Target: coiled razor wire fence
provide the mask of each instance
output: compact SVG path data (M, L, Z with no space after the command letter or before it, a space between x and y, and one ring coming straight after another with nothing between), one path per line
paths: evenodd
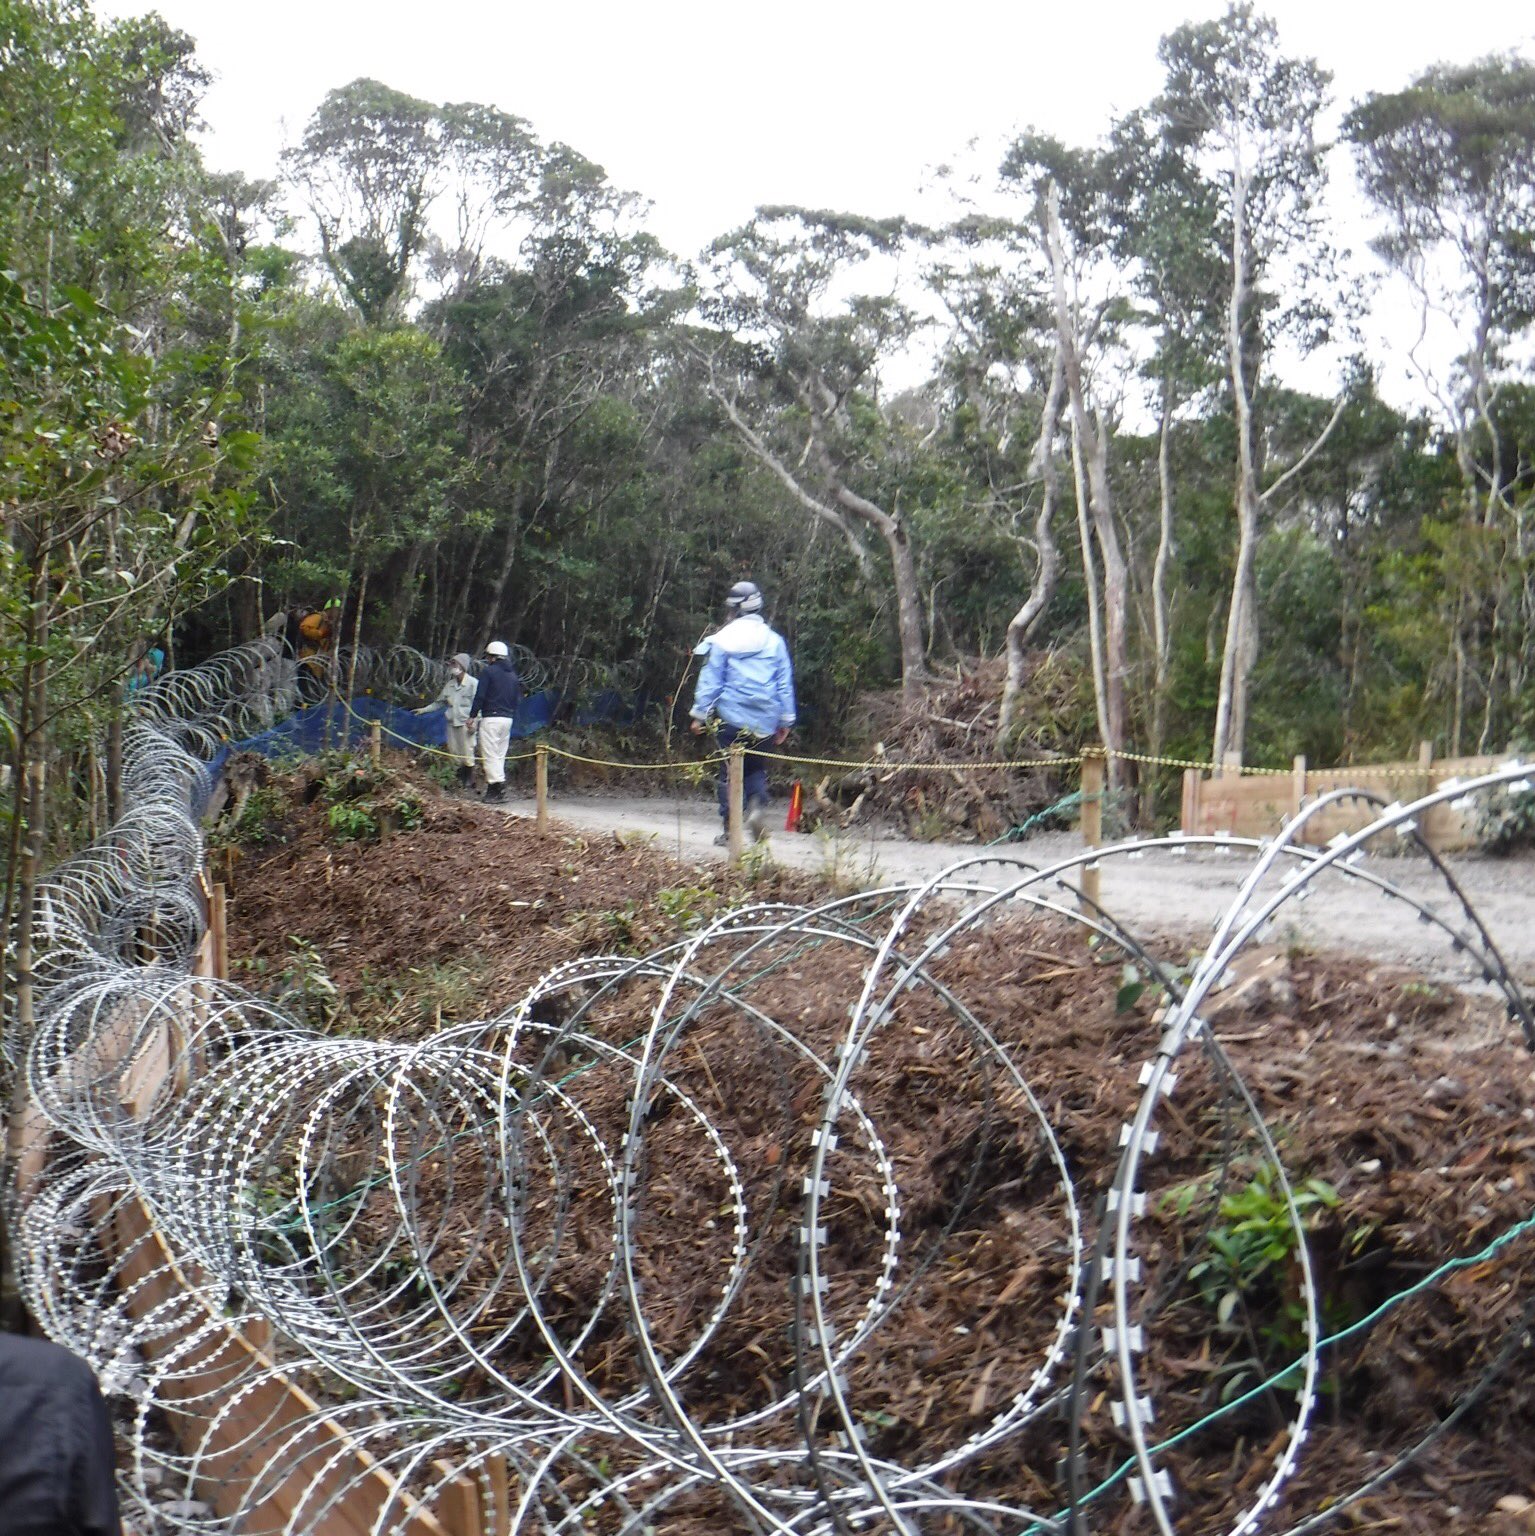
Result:
M1143 1267L1153 1169L1191 1134L1175 1084L1203 1073L1229 1170L1240 1146L1276 1190L1297 1272L1298 1357L1286 1368L1281 1429L1241 1451L1240 1507L1216 1528L1312 1530L1336 1521L1447 1425L1361 1477L1275 1519L1318 1412L1325 1330L1304 1217L1279 1141L1204 1015L1246 950L1325 878L1392 902L1468 960L1533 1044L1535 1018L1487 928L1440 860L1445 899L1428 905L1358 860L1373 839L1417 840L1416 823L1440 801L1531 792L1518 763L1408 804L1377 803L1374 823L1319 850L1300 843L1304 823L1345 793L1323 797L1274 840L1168 838L1127 842L1043 866L989 849L931 879L807 906L745 905L656 954L557 964L527 995L416 1044L321 1037L235 985L191 973L204 922L196 805L218 743L269 722L286 686L279 647L263 641L162 679L145 693L125 736L126 814L104 839L54 871L37 896L36 1024L28 1035L8 1019L4 1055L32 1101L12 1129L6 1196L22 1293L47 1332L84 1355L133 1412L128 1504L186 1532L458 1531L1059 1532L1088 1529L1132 1497L1162 1533L1209 1528L1174 1488L1176 1449L1207 1426L1161 1416L1155 1337L1186 1274ZM1019 917L1075 927L1161 985L1165 1006L1098 1074L1140 1084L1107 1184L1086 1189L1062 1128L1063 1095L1031 1080L1026 1024L1001 1032L953 957ZM1087 863L1204 847L1251 859L1250 873L1189 971L1165 967L1106 909L1084 911L1072 878ZM1055 1301L972 1366L962 1431L884 1434L884 1385L974 1346L1020 1277L955 1266L985 1238L976 1194L1003 1165L1018 1173L1010 1219ZM914 1150L912 1083L938 1070L963 1154L935 1173ZM357 658L368 686L420 695L441 681L433 663L403 653ZM1105 1469L1083 1441L1090 1398L1110 1400L1120 1449ZM1067 1453L1056 1483L1009 1474L1019 1448L1056 1439ZM1469 1403L1525 1337L1527 1299ZM1486 1259L1522 1228L1445 1267Z

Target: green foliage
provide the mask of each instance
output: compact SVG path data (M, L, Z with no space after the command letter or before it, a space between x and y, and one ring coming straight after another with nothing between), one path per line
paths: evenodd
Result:
M1227 1369L1221 1400L1227 1400L1273 1365L1289 1363L1303 1347L1304 1306L1293 1288L1291 1271L1305 1231L1313 1230L1326 1213L1339 1207L1339 1195L1328 1182L1315 1176L1292 1184L1290 1192L1301 1230L1297 1230L1273 1166L1265 1162L1241 1185L1220 1195L1214 1221L1206 1232L1204 1253L1189 1267L1189 1276L1215 1316L1218 1329L1244 1340L1257 1358L1240 1359ZM1199 1179L1171 1191L1165 1203L1181 1218L1186 1218L1212 1195L1208 1179Z
M1535 792L1522 780L1477 797L1474 833L1477 846L1487 853L1503 855L1535 847Z
M380 833L380 822L367 806L357 801L342 801L329 806L327 813L327 824L339 841L363 840L368 841L376 840Z
M710 886L680 886L657 891L656 903L660 910L681 929L688 930L701 926L718 907L718 893Z
M1326 71L1285 51L1274 23L1248 4L1176 29L1162 43L1163 89L1087 147L1022 133L999 169L1005 203L934 231L897 217L766 206L681 276L641 225L642 206L588 158L490 105L430 103L367 79L328 92L284 162L286 188L206 171L188 137L207 78L190 40L155 17L100 23L81 0L0 0L0 497L11 533L0 550L0 703L19 755L49 760L55 847L73 841L122 675L147 637L171 625L177 663L251 636L276 607L345 597L347 640L408 641L442 656L500 634L544 657L568 700L612 685L648 696L646 722L624 733L560 722L596 756L653 754L690 700L692 649L732 580L754 576L796 659L804 737L850 748L858 694L896 682L904 664L893 578L901 548L913 566L905 607L931 666L996 653L1043 559L1036 521L1055 473L1060 579L1029 643L1037 649L1010 742L1073 752L1097 732L1069 433L1043 422L1054 361L1053 289L1033 203L1046 176L1058 187L1079 305L1092 322L1089 390L1125 403L1104 415L1115 522L1127 557L1129 735L1181 758L1207 754L1236 559L1232 473L1242 438L1224 349L1232 264L1232 145L1244 145L1247 288L1238 298L1260 493L1287 476L1260 525L1247 759L1267 766L1403 755L1420 737L1489 750L1535 725L1534 555L1527 545L1535 414L1523 347L1535 307L1533 66L1514 56L1428 68L1404 89L1366 98L1345 120L1390 263L1431 280L1464 345L1437 420L1401 413L1379 397L1376 358L1351 362L1339 402L1282 387L1274 344L1338 341L1348 317L1320 215L1325 163L1316 130ZM420 813L385 790L337 797L337 836L369 837ZM884 366L927 334L938 338L933 376L892 395ZM1157 654L1151 600L1165 494L1171 534L1165 658ZM1144 776L1135 813L1167 817L1176 777ZM918 274L943 311L942 335L908 291ZM888 513L899 538L848 512L859 499Z
M238 817L226 835L226 841L236 846L250 848L262 847L281 840L281 833L289 811L289 800L286 791L280 785L263 785L252 791Z
M286 966L275 979L274 998L302 1021L318 1029L328 1029L340 1015L343 1005L340 991L330 974L323 956L314 946L296 937L290 936L291 955Z
M342 752L323 755L316 764L324 770L320 783L321 800L326 806L327 825L338 841L374 841L382 836L386 828L407 831L419 825L424 811L415 786L386 764L375 767L369 760Z

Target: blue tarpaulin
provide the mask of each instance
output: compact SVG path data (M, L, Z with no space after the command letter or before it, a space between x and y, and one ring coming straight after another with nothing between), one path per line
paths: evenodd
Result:
M422 715L367 694L352 701L350 708L338 698L296 712L280 723L252 737L225 745L209 764L210 783L216 783L228 758L236 752L252 752L271 758L310 757L326 749L358 744L368 737L372 721L380 720L386 742L399 746L446 748L446 713L441 709ZM525 738L549 727L558 697L550 691L525 696L514 718L512 738Z

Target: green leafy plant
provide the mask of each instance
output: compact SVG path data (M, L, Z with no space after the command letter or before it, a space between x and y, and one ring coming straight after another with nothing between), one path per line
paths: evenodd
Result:
M456 788L458 784L458 762L444 756L432 755L423 758L419 765L419 770L425 778L442 789L449 790Z
M706 886L682 886L660 890L656 896L656 904L664 914L685 930L698 926L707 919L717 905L718 897L716 892Z
M1163 980L1149 974L1136 964L1128 962L1122 966L1120 983L1116 990L1115 1003L1116 1012L1125 1013L1133 1009L1143 996L1149 992L1153 1000L1160 1000L1165 996L1167 988ZM1185 966L1172 965L1163 967L1163 973L1180 986L1187 981L1191 971Z
M239 816L227 834L226 841L240 847L260 847L279 841L288 808L288 796L279 785L266 785L252 791Z
M333 834L341 841L377 839L380 832L380 823L364 804L353 802L342 802L330 805L327 814L327 823Z
M1275 1361L1292 1361L1302 1350L1305 1311L1291 1272L1305 1231L1312 1230L1325 1212L1339 1206L1339 1195L1329 1182L1314 1176L1293 1184L1290 1192L1301 1227L1298 1231L1273 1166L1265 1162L1239 1187L1222 1194L1201 1255L1190 1267L1189 1275L1214 1313L1218 1331L1248 1339L1247 1356L1229 1363L1221 1399L1228 1400ZM1169 1193L1168 1204L1183 1217L1211 1194L1208 1180L1199 1178ZM1294 1385L1287 1379L1279 1384L1288 1390Z
M330 974L324 958L314 946L296 937L289 937L293 952L287 966L278 979L276 1000L306 1022L318 1028L329 1028L342 1013L343 1003L340 991Z
M315 761L324 772L319 782L320 795L327 807L327 823L332 833L341 841L370 841L379 838L386 829L411 830L421 824L424 809L418 790L387 764L375 765L366 759L345 754L326 753Z

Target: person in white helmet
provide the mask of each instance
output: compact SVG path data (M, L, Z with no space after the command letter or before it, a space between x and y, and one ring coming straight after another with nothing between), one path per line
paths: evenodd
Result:
M473 674L473 663L468 653L458 653L451 658L450 674L436 698L430 703L414 711L418 716L445 709L447 751L458 760L457 777L459 785L467 788L472 781L474 754L469 725L470 714L477 692L477 682Z
M522 697L521 683L505 643L498 640L488 643L485 652L488 664L481 674L469 714L471 729L478 727L480 754L487 781L486 799L497 803L505 799L505 764L516 708Z
M727 624L703 641L698 650L704 657L691 714L691 731L702 734L713 715L718 717L718 743L725 748L740 740L746 745L783 742L795 722L796 712L792 667L786 643L762 618L763 598L759 588L748 580L734 584L726 598ZM746 751L744 761L744 796L748 828L758 841L766 832L768 800L767 761L758 752ZM728 821L728 767L722 760L719 771L718 800L722 821ZM715 843L723 846L727 834L722 830Z

